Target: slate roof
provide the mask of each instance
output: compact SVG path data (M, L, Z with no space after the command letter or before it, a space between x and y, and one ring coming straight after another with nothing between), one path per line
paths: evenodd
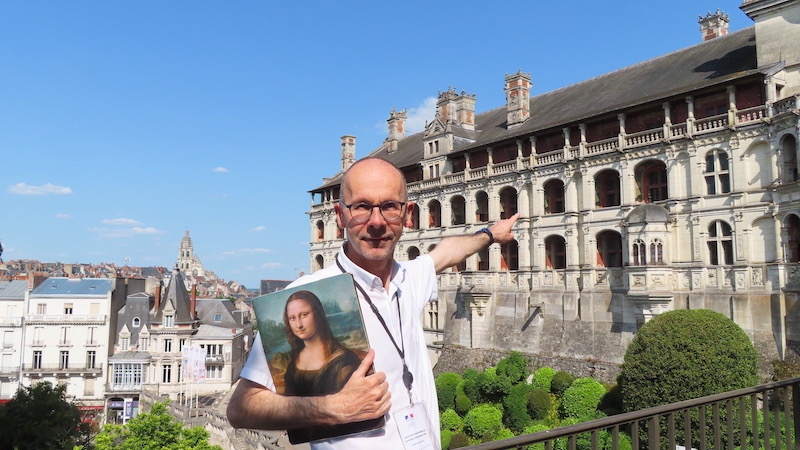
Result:
M24 300L25 292L28 287L28 280L2 280L0 283L0 299Z
M530 98L531 117L520 125L509 130L507 126L507 110L506 105L475 115L476 132L466 131L453 124L453 131L456 136L475 136L474 142L456 146L456 152L480 147L540 131L559 128L634 106L669 98L756 74L762 72L757 68L755 26L720 37L575 84ZM398 142L398 149L390 154L385 144L368 155L389 160L400 168L418 164L423 158L423 131L406 137ZM340 183L342 172L324 180L323 185L310 192L314 192Z
M192 323L195 321L190 311L190 303L191 297L185 286L183 275L176 266L173 271L167 287L162 296L159 307L153 318L152 323L163 323L163 312L167 304L171 302L175 308L174 323L179 324Z
M105 278L82 278L78 279L74 278L50 277L43 282L31 291L30 297L61 296L68 296L72 297L83 296L90 296L94 297L101 296L106 296L113 289L112 280Z

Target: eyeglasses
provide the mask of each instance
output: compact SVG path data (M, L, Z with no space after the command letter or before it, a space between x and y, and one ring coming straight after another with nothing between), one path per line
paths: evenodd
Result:
M370 218L374 209L379 208L381 214L384 219L389 222L397 221L401 218L403 207L407 202L386 201L379 204L372 204L364 202L353 203L349 205L340 200L341 204L350 210L350 213L353 220L360 223L367 222Z

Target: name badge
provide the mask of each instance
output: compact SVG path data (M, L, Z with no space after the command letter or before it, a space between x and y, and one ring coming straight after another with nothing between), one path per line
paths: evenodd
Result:
M392 413L400 434L405 450L438 450L440 447L439 443L433 443L433 436L430 421L427 414L427 410L422 403L416 403L400 409Z

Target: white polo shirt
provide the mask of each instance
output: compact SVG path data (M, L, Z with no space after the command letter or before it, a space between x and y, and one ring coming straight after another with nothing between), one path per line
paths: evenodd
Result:
M415 403L420 402L425 404L434 434L434 445L438 448L440 444L440 432L438 404L433 375L422 325L420 319L426 303L437 299L437 280L433 260L427 255L423 255L412 261L394 262L389 292L385 290L380 279L357 266L347 258L343 250L338 253L338 261L342 266L366 292L379 311L399 346L401 337L400 326L401 322L406 365L413 375L412 398ZM393 415L394 411L409 406L409 396L402 379L402 360L387 333L363 296L359 293L359 300L370 346L375 350L374 370L386 373L391 395L391 409L386 418L386 425L383 429L332 439L312 442L311 449L359 449L370 450L403 448ZM246 364L240 376L275 391L275 387L268 368L260 337L256 337ZM287 287L294 287L343 273L336 264L294 281ZM398 316L397 301L399 301L401 321Z

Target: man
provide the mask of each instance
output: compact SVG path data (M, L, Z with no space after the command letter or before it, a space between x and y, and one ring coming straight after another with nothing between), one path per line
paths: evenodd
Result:
M430 253L400 264L393 259L394 250L405 226L411 226L414 203L407 201L406 183L402 172L389 162L376 158L365 158L355 163L344 175L340 189L340 201L334 207L339 227L346 229L346 240L335 264L295 281L290 287L347 272L352 274L356 283L371 349L345 386L336 394L317 397L295 397L276 394L260 341L256 338L246 365L241 374L242 379L232 397L227 411L229 421L234 427L278 430L355 422L386 416L386 426L379 430L311 443L314 449L336 448L380 450L402 448L403 430L398 429L398 419L426 415L433 449L439 447L439 415L434 380L420 319L424 306L437 298L436 274L459 263L494 242L505 243L514 239L511 230L519 215L498 222L476 234L445 238ZM374 361L375 373L367 374Z

